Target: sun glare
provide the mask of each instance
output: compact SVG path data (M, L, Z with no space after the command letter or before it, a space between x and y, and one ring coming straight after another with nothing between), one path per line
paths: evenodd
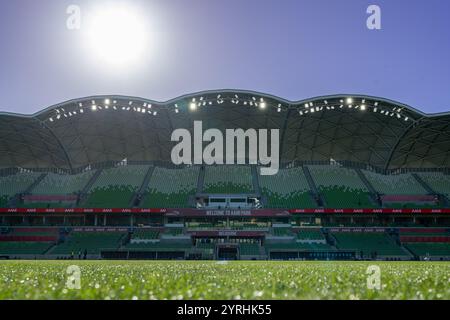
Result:
M145 20L135 8L124 4L120 5L113 5L96 8L88 15L84 30L87 47L90 56L95 59L95 63L110 68L119 69L132 67L138 65L144 57L148 47L148 27Z

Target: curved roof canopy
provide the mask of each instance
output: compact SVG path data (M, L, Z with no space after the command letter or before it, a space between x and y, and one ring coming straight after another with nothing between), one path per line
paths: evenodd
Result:
M221 90L191 94L166 102L159 102L134 97L114 96L98 96L73 100L48 108L32 116L0 113L0 167L74 169L109 161L169 161L172 148L171 135L174 129L182 128L193 130L193 121L203 120L203 129L216 128L224 131L228 129L280 129L280 145L281 161L317 161L342 160L358 162L384 169L411 168L450 168L450 113L429 115L397 102L375 97L356 95L339 95L319 97L295 102L256 92L233 90Z

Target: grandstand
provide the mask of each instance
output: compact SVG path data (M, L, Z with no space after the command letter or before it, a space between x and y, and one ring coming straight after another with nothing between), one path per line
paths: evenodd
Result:
M450 146L448 142L449 114L428 115L403 104L385 99L358 95L336 95L293 102L269 95L242 90L223 90L192 94L164 103L131 97L105 96L73 100L49 108L31 116L0 114L2 150L0 154L0 258L20 258L71 259L86 255L90 259L153 259L356 260L360 259L407 260L450 260L449 244L450 216ZM264 162L251 162L246 158L246 164L206 165L197 161L178 166L173 163L171 151L175 145L170 136L175 128L185 128L192 133L194 121L202 121L204 129L279 130L280 170L276 175L263 175ZM7 132L18 132L14 138Z

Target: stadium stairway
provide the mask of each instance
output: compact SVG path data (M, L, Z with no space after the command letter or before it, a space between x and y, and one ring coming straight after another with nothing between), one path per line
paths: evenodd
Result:
M44 180L47 175L47 173L43 173L22 193L27 194L32 194L33 190Z
M307 181L314 198L318 205L320 207L324 206L324 200L317 187L308 167L307 166L303 166L302 168Z
M150 181L152 177L155 170L155 166L150 166L139 189L134 195L130 203L130 207L139 207L140 203L144 197Z
M428 193L428 194L432 195L436 195L437 194L422 178L415 173L412 174L412 175L415 179Z
M257 196L261 197L261 190L259 182L258 167L253 165L251 168L252 177L253 189Z
M205 166L201 166L199 171L197 183L197 194L202 194L203 192L204 187L205 173L206 171Z
M380 200L379 199L379 195L373 186L361 170L357 168L355 170L358 176L364 184L369 191L370 193L370 198L373 202L376 205L381 207L382 205Z
M103 170L104 169L98 169L91 178L83 189L80 194L79 201L78 205L80 205L85 201L87 200L87 196L89 191L95 183L98 178L101 174Z

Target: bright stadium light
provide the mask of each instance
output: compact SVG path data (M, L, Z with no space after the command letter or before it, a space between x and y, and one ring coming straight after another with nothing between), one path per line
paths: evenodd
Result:
M96 63L107 67L114 70L118 68L128 69L142 59L149 52L148 47L148 28L145 17L141 16L140 10L125 3L112 3L94 8L86 13L86 21L83 26L87 49L94 58L96 58Z
M353 99L351 98L347 98L346 102L348 103L346 104L350 104L349 105L353 103Z
M191 102L193 103L190 103L190 109L191 111L195 111L197 108L197 106L195 102Z
M361 105L360 109L364 111L366 110L366 106L364 105L365 104Z
M93 110L91 111L97 111L97 106L96 105L92 105L91 109Z

